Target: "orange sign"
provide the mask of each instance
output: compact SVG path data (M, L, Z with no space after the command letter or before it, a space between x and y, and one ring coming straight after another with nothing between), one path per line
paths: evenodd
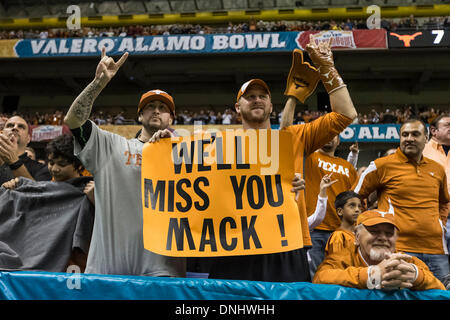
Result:
M229 129L222 131L207 132L184 137L163 139L157 143L147 143L143 149L142 172L143 229L144 247L148 250L163 255L193 257L242 255L251 254L265 254L292 250L303 247L299 215L294 195L291 191L294 174L292 145L290 133L274 130L238 130Z

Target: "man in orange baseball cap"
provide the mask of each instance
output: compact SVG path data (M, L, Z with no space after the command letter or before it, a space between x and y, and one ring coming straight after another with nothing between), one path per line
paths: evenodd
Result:
M395 247L397 237L398 227L393 213L374 210L368 210L358 216L355 232L355 247L345 248L340 251L327 256L317 270L312 283L335 284L364 289L381 289L390 290L404 288L416 290L439 289L446 290L443 285L420 259L396 251Z
M105 47L97 67L94 80L80 93L71 106L64 120L74 135L74 152L86 168L94 176L96 189L102 192L95 192L96 218L85 273L141 275L157 277L159 276L184 277L186 272L186 259L167 257L150 252L144 248L143 241L141 186L141 166L143 145L159 130L165 130L174 122L175 106L173 99L168 93L161 90L151 90L141 96L138 106L138 114L142 127L138 137L131 139L103 130L88 119L95 99L112 79L129 56L126 52L117 62L111 57L107 57Z
M138 106L138 120L142 123L142 127L137 135L138 139L144 142L148 141L158 130L170 131L169 127L173 122L175 118L175 104L171 95L166 92L159 89L155 89L144 93L141 97Z

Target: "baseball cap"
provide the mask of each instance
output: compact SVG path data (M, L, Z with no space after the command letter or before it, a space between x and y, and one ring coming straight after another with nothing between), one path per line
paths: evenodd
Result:
M166 104L169 108L172 116L175 117L175 106L174 101L171 95L170 96L167 92L157 89L146 92L142 95L138 106L138 114L147 103L154 100L158 100Z
M262 86L267 92L269 95L270 96L271 94L268 86L263 80L259 79L251 79L242 85L237 95L237 100L235 101L239 101L240 98L246 91L250 86L255 84L258 85Z
M372 226L383 223L388 223L399 229L395 222L394 213L386 212L375 210L369 210L362 213L358 216L356 224L358 224L356 225L362 224L365 226Z

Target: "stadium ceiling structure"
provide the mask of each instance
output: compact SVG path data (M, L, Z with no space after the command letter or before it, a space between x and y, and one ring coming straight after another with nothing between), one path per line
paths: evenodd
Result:
M194 12L222 10L274 9L295 8L346 7L360 7L373 5L386 6L405 6L424 5L443 4L450 3L450 0L162 0L140 1L136 0L120 1L90 0L0 0L0 17L33 17L56 16L65 15L67 7L71 5L79 5L84 16L102 15L142 14L157 13L171 13Z

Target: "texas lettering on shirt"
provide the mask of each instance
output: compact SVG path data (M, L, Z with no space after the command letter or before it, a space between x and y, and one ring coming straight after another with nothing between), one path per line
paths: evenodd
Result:
M142 162L142 155L139 153L130 153L128 150L124 152L126 159L125 165L132 165L141 166Z
M348 178L349 176L349 169L335 163L328 162L320 159L319 157L318 159L318 167L321 168L326 171L331 172L342 174L347 176Z
M340 226L341 221L334 207L334 202L337 195L342 192L350 190L357 177L356 171L352 164L341 158L333 156L329 156L317 150L305 160L305 180L306 186L305 190L306 202L306 207L308 216L312 215L316 209L317 199L320 189L321 178L326 174L333 173L330 179L338 181L327 189L327 205L325 218L322 222L316 229L329 231L333 231Z

